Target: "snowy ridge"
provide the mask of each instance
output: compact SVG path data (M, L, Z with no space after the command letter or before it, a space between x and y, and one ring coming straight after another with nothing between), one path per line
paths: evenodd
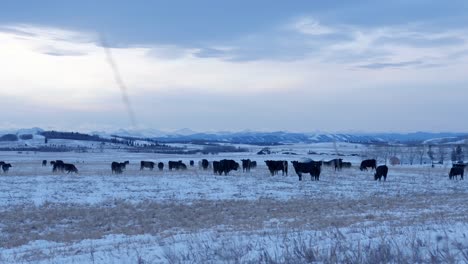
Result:
M342 142L359 143L380 143L389 142L439 144L459 144L468 139L468 133L435 133L425 132L403 133L325 133L321 132L313 133L300 133L283 131L267 132L262 132L246 130L239 132L196 132L187 128L171 131L165 131L154 129L121 129L112 132L102 131L87 133L91 135L97 135L103 138L110 138L115 135L124 137L145 138L150 138L164 143L179 142L221 142L226 143L249 144L308 143ZM24 129L0 131L0 136L7 134L14 134L18 135L29 134L37 135L45 131L40 128L32 128L30 129Z

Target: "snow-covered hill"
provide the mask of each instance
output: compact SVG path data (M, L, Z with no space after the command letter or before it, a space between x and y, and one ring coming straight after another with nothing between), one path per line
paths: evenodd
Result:
M448 144L459 144L468 139L468 133L433 133L425 132L403 133L299 133L283 131L269 132L258 132L249 130L238 132L196 132L189 129L185 128L180 130L170 131L163 131L155 129L121 129L116 131L94 132L88 133L91 135L97 135L103 138L109 139L116 135L126 137L151 139L166 143L177 142L220 142L240 144L269 144L267 145L282 143L313 143L336 142L367 143L397 142L404 143ZM0 136L7 134L13 134L17 135L32 134L36 140L38 134L45 131L40 128L25 129L0 131Z

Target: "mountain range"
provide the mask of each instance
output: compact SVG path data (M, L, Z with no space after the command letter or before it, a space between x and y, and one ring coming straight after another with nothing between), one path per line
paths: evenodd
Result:
M128 130L121 129L116 131L109 132L98 131L87 133L93 135L98 135L104 138L110 138L114 136L141 138L148 138L166 143L177 142L185 143L190 142L219 142L243 144L258 144L303 143L338 142L365 143L382 143L386 142L419 143L436 144L443 143L458 143L463 142L468 139L468 133L454 133L448 132L440 133L424 132L402 133L325 133L321 132L309 133L299 133L282 131L270 132L247 131L235 132L196 132L189 129L184 129L172 131L163 131L154 129ZM0 136L6 134L40 134L45 130L36 127L27 129L13 129L0 131Z

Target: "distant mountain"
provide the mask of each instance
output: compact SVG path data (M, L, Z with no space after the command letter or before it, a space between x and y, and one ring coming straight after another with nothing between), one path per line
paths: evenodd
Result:
M266 145L296 143L346 142L355 143L380 143L384 142L403 143L449 144L459 144L468 139L468 133L435 133L425 132L403 133L324 133L320 132L312 133L296 133L283 131L269 132L259 132L247 130L239 132L196 132L187 128L182 129L169 132L155 129L138 129L126 130L122 129L112 132L97 132L87 133L90 135L97 135L103 138L109 139L114 135L125 137L151 139L165 143L201 143L218 142L225 143ZM6 134L15 134L17 135L30 134L36 135L45 132L40 128L32 128L30 129L24 129L0 131L0 136Z

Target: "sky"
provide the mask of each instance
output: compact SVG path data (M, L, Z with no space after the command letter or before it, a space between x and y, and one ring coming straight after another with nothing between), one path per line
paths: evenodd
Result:
M245 0L231 1L200 0L196 1L90 1L50 1L2 0L0 7L0 128L41 127L47 129L79 130L156 129L166 130L188 128L198 131L238 131L242 130L311 132L316 131L408 132L413 131L435 131L468 132L468 122L464 121L468 112L468 1L399 1L249 1ZM109 63L103 43L108 47L125 87L135 119L133 124L112 67Z

